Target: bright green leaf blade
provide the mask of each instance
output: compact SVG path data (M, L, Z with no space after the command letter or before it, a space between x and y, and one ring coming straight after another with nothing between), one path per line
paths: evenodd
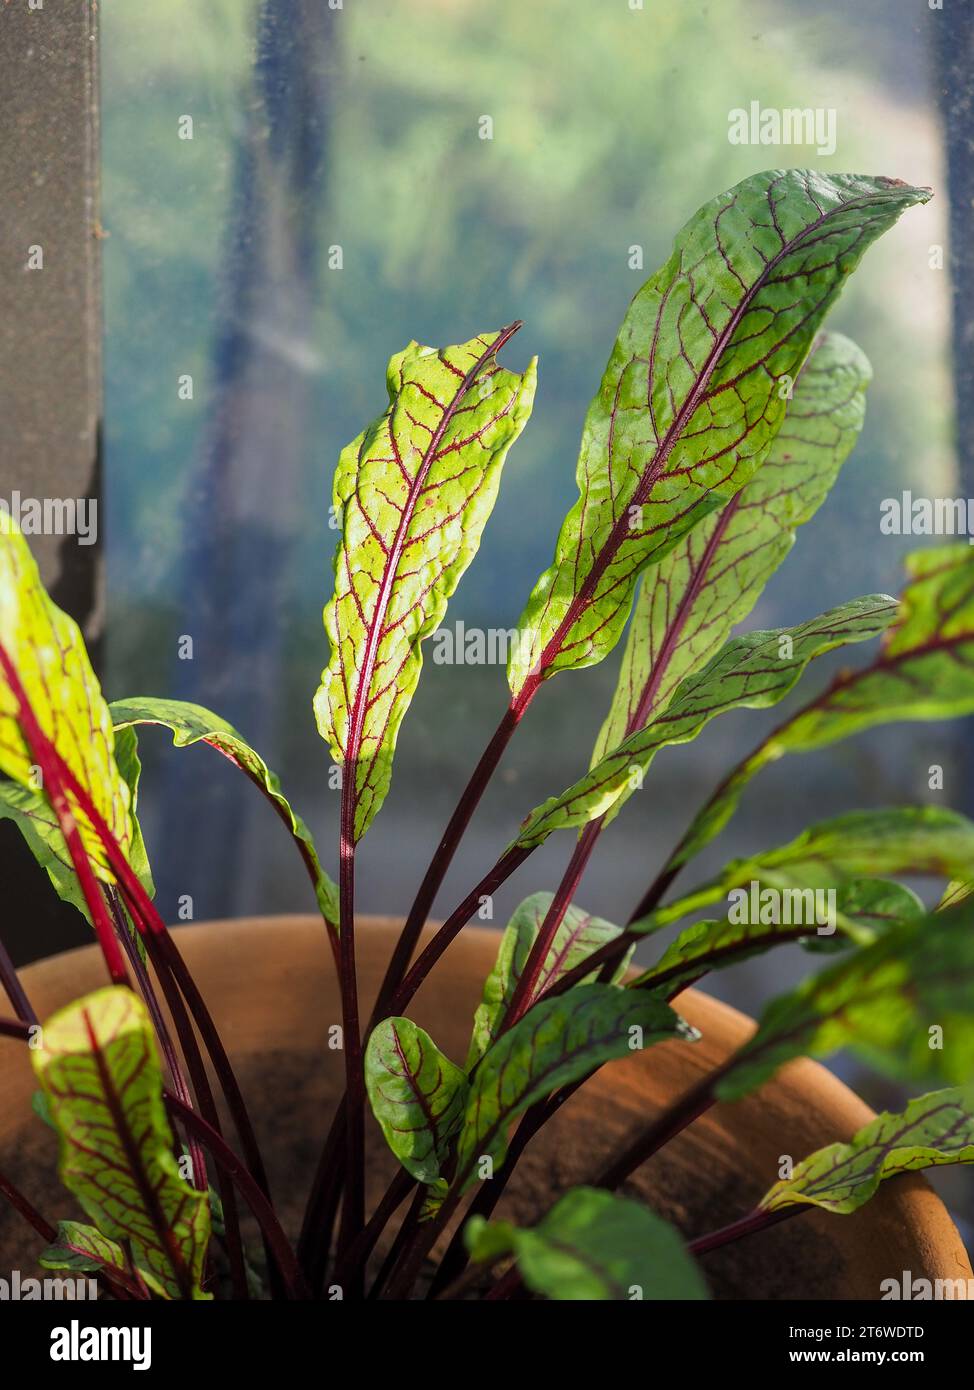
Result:
M228 758L255 783L269 800L297 843L302 856L314 874L316 898L326 920L338 925L338 898L336 886L321 866L310 832L282 793L279 779L233 727L219 716L198 705L181 701L148 697L135 697L112 703L110 710L118 738L129 727L144 724L159 725L171 730L174 746L182 748L203 741Z
M47 872L49 880L60 898L76 907L90 923L90 914L56 816L45 796L13 782L3 780L0 784L0 819L9 819L18 827L40 867ZM129 788L131 797L130 810L132 838L128 851L129 862L149 896L154 897L155 888L140 826L135 813L141 767L134 730L115 731L115 758L118 769Z
M632 987L660 990L667 998L692 985L712 971L728 968L780 944L792 942L819 945L814 906L810 915L805 904L796 918L786 897L783 910L775 914L788 920L762 921L759 914L749 912L746 920L700 921L687 928L669 946L656 964L632 982ZM836 890L835 915L839 942L846 946L851 940L866 944L894 924L923 917L924 905L910 890L894 882L876 879L855 880Z
M840 959L836 964L773 1002L764 1011L756 1034L737 1054L715 1089L718 1099L737 1099L765 1082L782 1064L800 1055L823 1056L849 1045L892 1074L966 1085L974 1072L974 903L969 903L895 926L874 943Z
M479 547L480 538L495 501L504 459L530 415L535 387L535 362L520 374L498 366L494 357L519 325L487 334L464 344L436 350L413 343L390 360L388 371L389 404L385 412L341 452L334 483L334 505L341 522L341 539L335 562L335 590L323 616L332 651L314 702L318 728L343 772L343 808L350 808L354 839L361 839L387 794L398 731L422 671L421 643L440 625L449 599Z
M779 702L794 686L811 659L841 646L878 637L891 624L896 612L896 602L881 594L848 602L792 629L752 632L730 640L705 668L683 681L668 707L646 728L633 733L570 788L536 808L524 822L515 843L523 848L538 845L554 830L582 826L598 816L612 819L640 783L657 752L663 747L691 741L712 718L734 708L765 708Z
M439 1051L429 1035L405 1017L390 1017L378 1024L371 1034L365 1056L365 1080L371 1107L390 1147L405 1169L419 1182L430 1184L439 1180L450 1140L462 1122L468 1089L466 1074Z
M126 988L110 987L92 993L55 1014L44 1026L41 1046L30 1052L34 1070L46 1096L60 1140L60 1177L101 1233L111 1241L130 1244L137 1267L153 1289L165 1298L202 1297L200 1283L210 1230L209 1204L206 1192L198 1192L180 1177L162 1097L162 1074L148 1013L139 998Z
M516 908L502 935L495 964L484 983L482 1002L477 1008L466 1066L468 1072L493 1042L499 1024L513 996L516 986L554 895L544 892L531 895ZM570 906L557 931L529 1003L533 1003L564 975L601 947L621 934L621 928L605 920L591 915L574 906ZM619 978L625 971L629 953L614 977Z
M791 550L796 528L809 521L826 498L842 465L857 441L865 413L865 391L872 374L867 360L855 344L838 334L824 333L815 342L798 380L783 423L763 464L748 484L721 511L710 514L642 577L614 697L593 751L593 765L630 734L647 725L668 703L681 681L707 664L734 628L750 612L769 579Z
M57 1239L46 1248L37 1261L43 1268L93 1272L103 1268L126 1271L125 1253L121 1245L105 1237L94 1227L73 1221L59 1221L57 1229Z
M974 862L974 823L956 812L928 806L888 808L853 812L813 825L784 846L730 862L715 879L632 926L632 931L651 930L754 884L787 892L827 890L851 879L877 875L932 876L950 880Z
M475 1260L492 1260L509 1249L514 1255L526 1287L554 1301L703 1300L709 1296L702 1276L675 1228L637 1202L597 1189L578 1187L564 1195L534 1228L522 1229L503 1223L469 1222L467 1243Z
M757 1205L764 1210L775 1211L797 1204L811 1204L840 1215L851 1213L870 1200L884 1180L902 1173L953 1164L974 1162L974 1118L970 1088L947 1088L910 1101L902 1114L882 1113L858 1132L848 1144L836 1143L819 1150L798 1164L790 1177L775 1184Z
M812 751L883 723L956 717L974 711L974 554L968 546L952 546L914 553L906 560L910 580L903 594L897 620L885 638L876 661L861 669L840 674L822 693L788 719L727 776L695 819L665 868L671 872L697 854L730 820L748 783L763 768L787 753Z
M536 1101L585 1076L605 1062L640 1049L666 1037L694 1040L698 1035L664 1003L648 995L599 984L580 985L563 996L540 1002L511 1028L487 1051L473 1075L464 1121L457 1147L457 1181L464 1190L477 1178L477 1164L489 1157L496 1168L503 1160L507 1146L507 1132L512 1121Z
M626 621L639 571L662 556L710 512L725 505L761 465L786 413L787 385L797 376L822 319L867 248L910 207L928 200L930 193L889 179L788 170L754 174L698 211L679 234L670 261L639 290L626 315L599 390L586 416L577 471L579 498L562 525L552 566L538 580L518 625L522 636L508 666L513 693L557 670L592 665L610 652Z
M40 727L101 814L122 850L129 855L133 840L129 789L115 762L112 722L77 624L53 603L43 588L35 561L9 513L0 509L0 646L12 664ZM29 791L42 792L30 750L19 728L17 699L0 670L0 771ZM83 843L96 874L105 882L114 882L100 839L69 793Z

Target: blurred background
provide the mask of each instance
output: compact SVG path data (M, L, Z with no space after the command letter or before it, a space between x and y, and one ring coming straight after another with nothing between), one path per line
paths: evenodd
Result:
M524 319L504 361L517 367L539 354L539 390L532 421L512 453L481 550L452 601L448 620L480 628L512 628L573 498L579 430L630 296L667 255L673 235L702 202L756 170L783 164L896 176L937 193L870 251L830 321L860 343L875 367L864 435L833 493L763 596L748 626L793 624L853 595L899 589L901 555L919 542L879 534L880 502L908 488L926 496L974 496L968 435L971 283L957 230L970 215L970 101L943 11L915 0L623 0L409 0L208 0L108 1L100 13L107 611L102 671L109 695L170 695L208 705L233 722L276 770L334 869L339 804L310 705L328 651L321 622L336 534L328 528L331 476L340 448L385 406L385 362L412 338L438 346ZM141 815L165 917L189 894L195 918L313 909L307 882L277 821L228 764L204 748L174 753L163 731L144 731ZM430 659L402 731L391 793L357 860L361 911L403 913L448 816L507 699L502 666L434 666ZM749 789L736 820L700 863L701 874L734 855L788 839L808 823L845 809L934 799L971 811L969 726L910 725L768 769ZM558 677L540 694L484 801L436 903L443 916L489 866L528 809L584 771L613 687L621 648L599 668ZM689 747L665 751L600 846L577 897L585 908L624 920L709 787L782 712L725 716ZM730 145L727 114L750 103L835 109L836 150ZM795 950L713 977L713 992L752 1012L810 963ZM572 844L555 836L495 900L497 925L526 893L555 886ZM880 1107L899 1094L841 1057L835 1067ZM802 684L802 701L831 673L820 662ZM962 1221L970 1217L962 1177L950 1194ZM945 767L945 790L928 790L930 764ZM643 270L630 269L631 247L642 247Z

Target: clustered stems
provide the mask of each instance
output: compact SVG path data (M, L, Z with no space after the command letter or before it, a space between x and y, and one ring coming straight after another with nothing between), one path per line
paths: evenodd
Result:
M343 800L343 815L340 868L340 941L343 1056L345 1060L346 1092L344 1121L345 1131L345 1188L339 1236L339 1257L343 1257L364 1226L364 1121L365 1089L362 1042L359 1022L354 942L354 847L353 827L346 822L345 810L348 803Z

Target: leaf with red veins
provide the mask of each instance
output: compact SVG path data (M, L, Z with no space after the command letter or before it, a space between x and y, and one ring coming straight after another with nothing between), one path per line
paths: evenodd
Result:
M203 1298L201 1279L210 1231L209 1197L183 1178L174 1151L174 1139L164 1111L162 1072L148 1014L139 997L124 987L108 987L88 995L59 1011L42 1026L40 1046L30 1055L60 1141L59 1175L104 1238L131 1249L134 1264L151 1290L163 1298Z
M121 848L131 860L135 835L131 812L132 794L116 763L112 720L76 623L53 603L42 585L37 566L20 531L10 515L0 509L0 771L29 792L38 794L31 806L63 845L54 814L40 806L38 770L19 723L20 701L5 667L9 663L41 729L101 814ZM100 839L69 793L84 846L97 876L106 882L115 882Z
M461 345L437 350L414 343L391 359L388 370L389 405L383 414L341 453L334 481L334 505L341 522L341 539L335 559L335 592L323 616L332 651L314 702L318 728L343 772L343 803L351 812L347 832L357 842L366 831L388 791L397 734L422 670L421 644L441 623L449 598L474 555L495 500L506 453L527 422L533 401L537 369L533 360L522 374L498 366L496 355L520 325L514 324L498 333L487 333Z
M731 819L746 785L762 768L787 753L812 751L875 726L891 722L951 718L974 712L974 553L968 545L954 545L916 552L906 560L909 581L903 593L897 620L887 633L876 661L861 669L842 672L821 694L796 712L729 773L695 819L664 870L671 871L698 853Z
M371 1106L393 1153L416 1180L430 1185L440 1178L451 1138L461 1123L467 1092L467 1080L462 1070L441 1053L428 1034L404 1017L390 1017L382 1021L372 1032L365 1056L365 1079Z
M814 344L795 386L783 424L758 472L727 506L705 518L658 563L643 573L612 706L594 747L592 765L630 734L649 724L669 703L680 682L711 660L733 629L751 611L769 579L788 554L795 540L795 529L811 519L823 503L858 438L865 415L865 391L872 374L867 359L853 342L839 334L821 333Z
M798 1204L811 1204L833 1213L848 1214L858 1209L874 1195L882 1182L899 1174L948 1165L974 1163L974 1115L970 1088L947 1088L913 1099L902 1114L882 1113L857 1132L849 1143L833 1143L802 1160L794 1169L790 1177L777 1182L758 1203L758 1210L776 1211Z
M763 461L785 416L788 395L824 316L868 247L910 207L928 200L930 192L889 179L788 170L756 174L704 206L679 234L670 261L639 290L627 313L598 392L586 416L577 471L579 498L562 525L552 566L540 577L518 625L522 635L509 664L510 689L522 700L544 679L559 670L595 664L612 649L628 616L639 572L665 555L690 530L737 495Z
M712 718L737 708L766 708L779 702L792 689L811 660L838 647L879 637L893 621L897 611L896 600L884 595L872 595L845 603L793 628L751 632L730 640L705 667L682 683L668 707L647 727L627 737L569 789L539 805L524 822L514 844L521 848L534 848L556 829L579 828L598 817L612 820L642 781L660 748L692 741Z

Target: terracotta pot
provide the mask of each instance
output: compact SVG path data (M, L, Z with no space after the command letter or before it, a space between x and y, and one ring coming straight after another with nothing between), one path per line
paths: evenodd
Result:
M289 1228L295 1228L319 1147L342 1086L342 1053L327 1048L327 1028L341 1019L337 991L320 921L312 916L237 920L175 929L176 939L203 991L233 1059L265 1153L276 1201ZM705 1256L702 1265L716 1297L749 1299L878 1299L882 1280L910 1271L915 1278L969 1279L973 1274L964 1246L942 1203L919 1174L897 1178L855 1215L840 1217L813 1211ZM716 1106L643 1167L629 1187L692 1238L744 1214L776 1177L780 1154L801 1158L822 1144L850 1138L873 1114L865 1104L820 1065L803 1059L786 1066L754 1096L733 1104ZM613 1064L586 1085L530 1145L498 1213L527 1224L565 1187L585 1179L644 1122L747 1039L755 1025L742 1014L696 991L687 991L675 1005L704 1035L698 1044L668 1043ZM0 1164L50 1219L71 1214L70 1203L54 1176L54 1136L30 1111L34 1083L24 1047L0 1038ZM469 928L454 944L409 1011L449 1055L462 1060L469 1039L470 1019L498 945L495 931ZM94 946L71 951L23 970L22 978L40 1017L105 981L100 958ZM395 938L398 925L387 919L364 919L357 942L363 1009L368 1010ZM0 1268L31 1269L38 1245L13 1213L0 1209ZM375 1126L369 1136L369 1199L376 1200L396 1169Z

